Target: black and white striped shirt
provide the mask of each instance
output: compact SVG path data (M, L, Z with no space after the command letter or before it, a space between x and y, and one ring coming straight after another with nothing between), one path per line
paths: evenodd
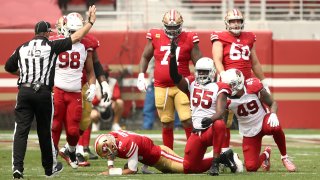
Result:
M46 37L40 36L35 36L32 40L25 43L18 47L8 60L6 63L5 68L6 71L12 73L16 72L19 68L20 75L17 84L41 82L41 83L50 87L54 86L54 77L55 65L57 57L60 53L71 49L72 45L71 38L69 38L53 41L49 41Z

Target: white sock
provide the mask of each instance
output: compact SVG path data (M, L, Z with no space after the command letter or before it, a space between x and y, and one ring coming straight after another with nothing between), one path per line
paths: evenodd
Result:
M77 145L76 148L76 153L79 153L83 155L84 153L83 146L81 145Z
M287 153L286 155L282 156L281 154L281 159L289 158L288 157Z
M70 146L70 144L68 148L71 153L76 151L76 146Z

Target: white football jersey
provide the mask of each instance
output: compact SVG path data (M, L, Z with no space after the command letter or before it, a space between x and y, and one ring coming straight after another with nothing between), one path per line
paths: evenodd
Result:
M239 126L239 131L241 135L248 137L252 137L258 134L261 130L264 117L267 114L266 109L261 102L258 96L259 92L263 86L262 85L257 83L258 81L253 82L252 80L256 80L254 79L248 79L247 82L251 80L251 84L246 84L244 88L245 90L245 94L238 99L230 99L228 108L235 114L238 120Z
M68 51L60 53L57 59L55 71L55 74L54 85L59 88L65 91L70 92L81 92L82 87L82 83L81 83L83 67L87 57L87 52L85 48L84 44L83 44L79 42L72 45L72 49Z
M201 122L204 117L209 117L214 116L212 115L216 113L216 104L217 98L220 93L225 92L228 94L232 93L231 92L230 88L227 84L219 82L217 83L212 82L205 85L201 85L199 84L195 81L190 79L191 78L186 78L187 81L189 85L188 87L190 94L190 104L192 115L192 119L193 127L196 129L205 129L201 127Z

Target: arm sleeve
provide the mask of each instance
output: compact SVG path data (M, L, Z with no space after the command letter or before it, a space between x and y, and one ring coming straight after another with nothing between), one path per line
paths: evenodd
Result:
M132 171L137 171L138 163L138 147L137 147L130 158L128 160L128 168Z
M170 55L170 66L169 64L170 77L176 85L177 84L178 84L182 78L182 77L178 72L176 60L176 56L174 55Z
M101 63L100 64L99 60L96 61L95 60L93 64L94 68L95 76L97 77L101 77L99 76L104 75L104 73ZM95 56L94 54L93 56Z
M65 51L73 49L72 48L72 44L71 37L68 37L68 38L52 41L52 48L53 52L57 53L55 54L60 54L60 53Z
M17 50L16 48L16 51L10 56L5 65L5 70L10 73L16 72L18 69L18 61L20 58L19 52L20 46Z

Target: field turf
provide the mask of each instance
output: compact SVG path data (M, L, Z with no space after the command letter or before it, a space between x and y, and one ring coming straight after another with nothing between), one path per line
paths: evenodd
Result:
M74 170L60 157L57 159L62 162L64 166L64 170L57 176L53 178L58 179L66 179L70 180L77 179L111 179L150 179L154 180L161 179L182 179L186 180L191 179L234 179L238 180L251 179L259 180L266 179L270 180L281 179L281 180L288 179L292 180L299 179L304 179L309 180L316 179L320 179L320 130L310 130L301 129L297 130L285 130L287 142L287 150L289 155L296 165L298 170L296 173L288 173L282 164L279 152L271 137L264 137L262 150L267 145L272 146L271 164L271 168L270 172L263 172L260 170L255 173L248 173L246 172L235 174L230 173L230 171L220 173L220 176L216 177L209 176L205 173L201 174L191 174L187 175L183 174L163 174L153 168L149 168L157 173L150 175L141 174L141 171L134 175L122 176L116 176L106 177L98 174L106 169L107 162L103 159L91 160L91 166L87 167L80 167L76 170ZM40 152L36 132L32 131L29 136L28 145L25 161L24 179L45 179L44 171L41 165ZM11 159L12 139L12 131L0 131L0 180L12 179ZM174 151L183 157L183 152L185 144L184 132L180 130L175 132L176 134L175 138ZM235 152L239 153L240 159L243 159L241 148L241 137L239 136L237 131L232 131L231 140L232 147ZM135 131L138 133L143 134L152 138L156 144L161 144L161 133L158 129L153 131ZM127 160L117 158L115 162L115 167L123 167ZM91 141L91 146L94 142L94 138L100 133L104 133L101 131L97 133L93 133ZM62 140L60 144L64 144L66 142ZM65 139L65 135L61 139ZM141 164L139 164L140 169Z

